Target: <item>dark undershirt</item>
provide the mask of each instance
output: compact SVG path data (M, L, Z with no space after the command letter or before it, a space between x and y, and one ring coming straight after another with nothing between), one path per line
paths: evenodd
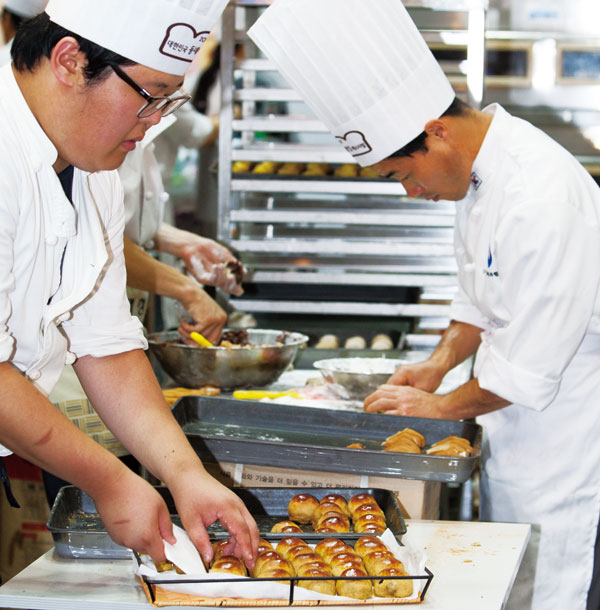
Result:
M71 203L73 203L72 200L73 180L74 176L74 166L70 165L61 172L57 174L62 187L65 194Z

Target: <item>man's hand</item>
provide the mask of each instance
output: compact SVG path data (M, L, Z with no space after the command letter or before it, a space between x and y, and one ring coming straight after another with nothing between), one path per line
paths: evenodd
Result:
M418 417L437 418L443 418L441 407L442 397L413 387L384 384L364 400L364 410L368 412Z
M165 561L163 539L172 544L176 542L168 509L160 494L148 483L124 466L118 477L100 487L95 481L91 494L102 521L112 539L117 543L141 553L149 554L155 562Z
M169 480L169 489L173 496L184 528L198 549L204 560L210 562L213 552L206 528L217 521L228 531L231 539L230 544L225 548L225 552L242 558L250 570L254 566L259 538L259 533L256 523L240 498L234 493L204 471L199 470L195 473L182 473L174 480Z
M182 303L189 314L191 315L193 322L182 321L179 332L189 345L197 345L190 337L190 333L194 331L198 332L211 342L217 344L220 340L223 329L227 321L227 314L216 302L199 287L198 288L191 299Z
M445 370L429 360L401 366L400 365L386 383L391 385L402 386L411 386L429 392L434 392L439 386L445 374Z

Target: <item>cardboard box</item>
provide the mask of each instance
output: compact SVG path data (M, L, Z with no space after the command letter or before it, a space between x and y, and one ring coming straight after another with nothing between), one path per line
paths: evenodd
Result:
M263 466L228 463L221 462L217 464L204 463L207 470L221 482L231 487L309 487L332 488L380 488L392 491L396 495L405 518L434 520L439 518L440 497L441 483L437 482L406 479L394 477L366 476L317 471L295 470Z
M0 578L5 582L26 567L53 546L52 536L45 527L49 512L40 469L19 457L12 454L4 459L11 482L13 492L21 507L17 509L10 506L5 496L3 489L0 485Z

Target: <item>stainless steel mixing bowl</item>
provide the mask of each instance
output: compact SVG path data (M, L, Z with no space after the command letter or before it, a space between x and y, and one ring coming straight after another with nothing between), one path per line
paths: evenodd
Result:
M345 398L355 400L363 400L380 386L385 383L394 372L397 367L408 362L408 360L380 358L335 358L316 361L313 366L319 370L325 381L333 386L334 390Z
M293 360L299 347L308 341L308 337L300 333L276 330L248 329L248 338L253 347L234 347L230 348L193 346L180 343L177 331L171 331L153 334L148 337L149 346L158 359L165 372L183 387L196 388L207 385L220 387L223 392L239 388L262 387L270 384L277 380ZM285 344L277 344L276 339L284 337Z

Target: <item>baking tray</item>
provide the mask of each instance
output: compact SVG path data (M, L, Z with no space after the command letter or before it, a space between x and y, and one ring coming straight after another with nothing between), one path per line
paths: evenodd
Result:
M92 499L82 490L74 486L65 486L59 491L46 526L52 534L56 550L60 556L70 558L123 559L132 557L130 550L115 543L108 534L98 514ZM308 493L320 500L327 493L338 493L347 499L359 493L371 493L385 514L387 526L399 542L406 531L406 526L397 500L392 491L374 488L369 489L359 488L250 488L231 489L241 498L256 521L262 538L275 541L286 537L299 537L308 542L328 537L332 534L317 534L306 523L300 526L306 531L296 534L277 534L269 532L276 522L289 519L287 509L290 498L299 493ZM166 502L173 523L182 526L170 491L164 486L154 487ZM218 524L213 524L207 529L212 540L225 538L230 535ZM356 540L361 534L352 532L335 534L335 538Z
M177 401L172 408L173 414L200 458L207 462L228 462L284 468L403 478L432 481L461 483L469 479L479 459L481 442L481 426L469 422L364 413L341 410L273 404L229 398L216 398L188 396ZM383 439L406 427L412 428L425 436L427 447L451 435L467 438L473 447L473 455L469 457L452 457L388 452L380 450ZM348 444L361 442L366 449L347 449Z

